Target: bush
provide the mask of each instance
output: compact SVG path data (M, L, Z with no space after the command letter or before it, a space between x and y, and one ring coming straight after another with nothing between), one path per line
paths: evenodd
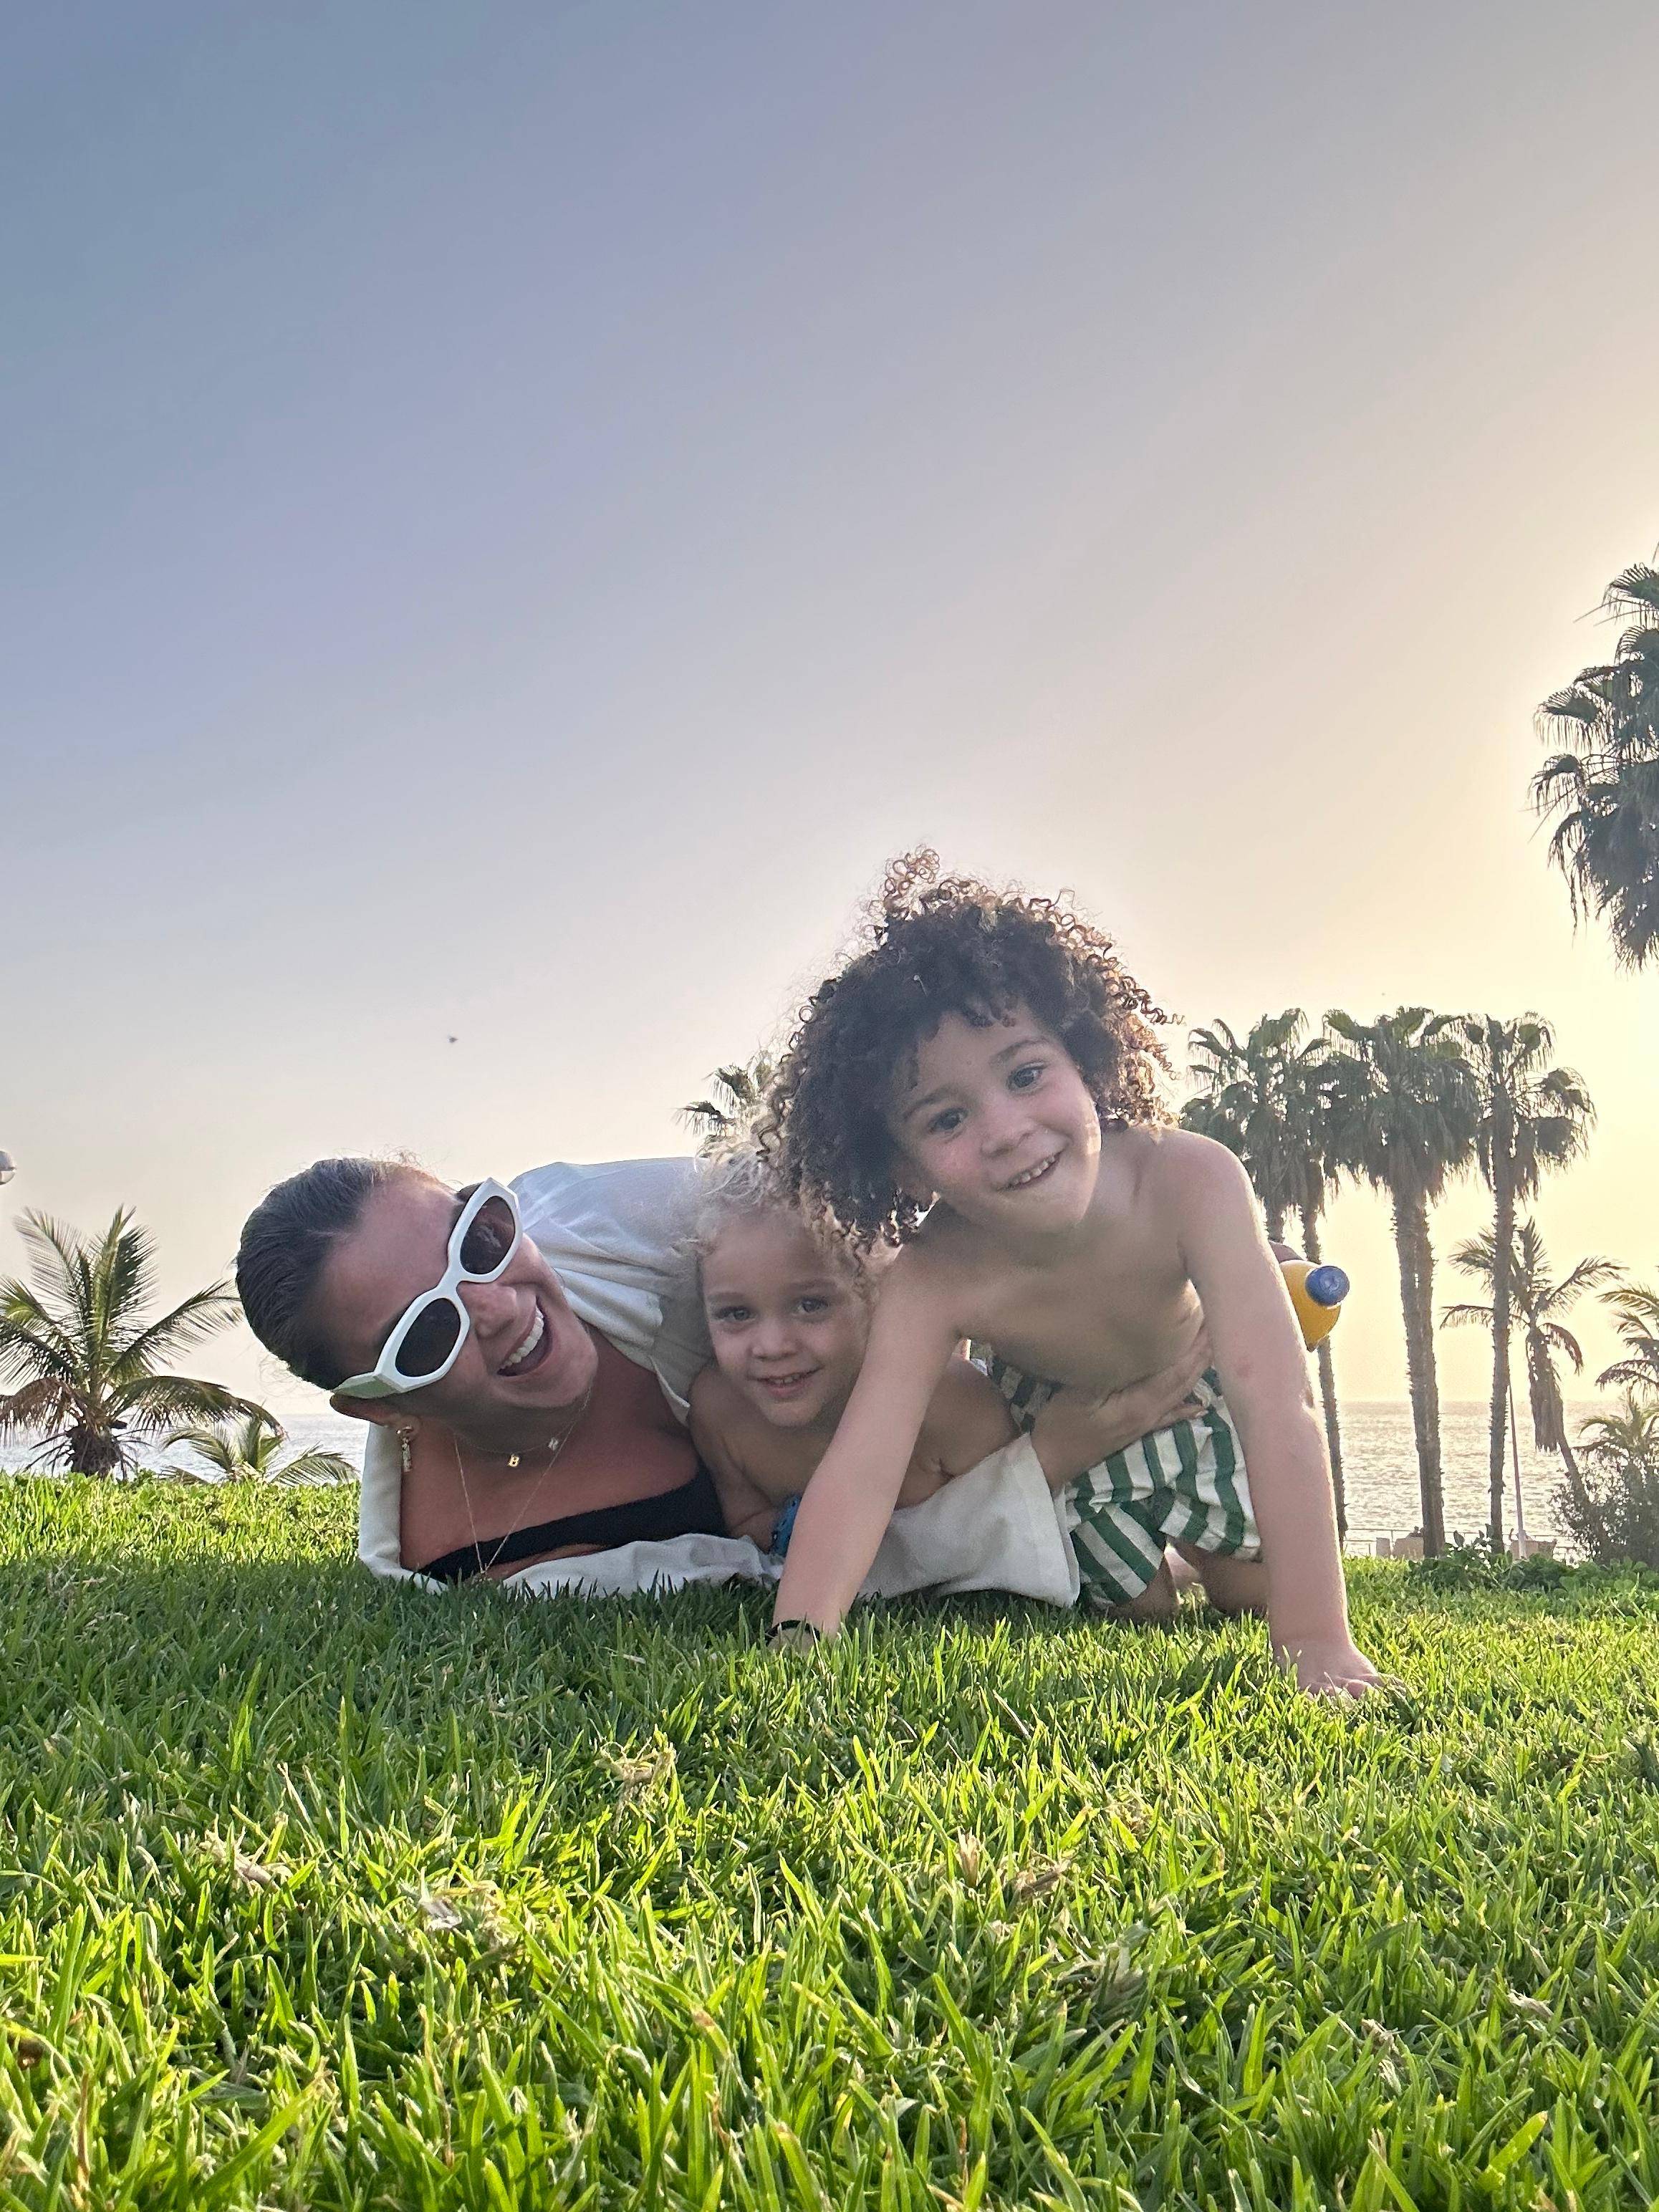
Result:
M1542 1553L1516 1560L1492 1547L1489 1534L1483 1531L1470 1540L1455 1536L1444 1553L1436 1558L1410 1562L1406 1571L1409 1579L1419 1586L1437 1589L1462 1590L1485 1587L1522 1591L1555 1590L1569 1580L1574 1571L1563 1560Z
M1557 1494L1553 1504L1560 1523L1585 1556L1602 1565L1635 1565L1659 1569L1659 1451L1624 1442L1605 1441L1590 1445L1585 1451L1582 1469L1583 1496L1564 1487Z

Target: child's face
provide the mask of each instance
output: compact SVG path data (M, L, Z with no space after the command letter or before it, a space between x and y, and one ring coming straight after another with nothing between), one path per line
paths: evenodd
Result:
M702 1264L704 1305L716 1362L731 1382L773 1425L790 1429L838 1420L861 1366L868 1327L868 1311L848 1273L837 1267L799 1219L787 1212L769 1212L727 1221Z
M1077 1226L1087 1214L1095 1191L1100 1148L1099 1115L1079 1073L1064 1047L1026 1008L1018 1006L1005 1020L981 1029L955 1012L945 1015L935 1035L918 1048L915 1082L903 1071L889 1117L902 1184L920 1199L933 1194L966 1221L994 1233L1018 1236L1054 1234Z

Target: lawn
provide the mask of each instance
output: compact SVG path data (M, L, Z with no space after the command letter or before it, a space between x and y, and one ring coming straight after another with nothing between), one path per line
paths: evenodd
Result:
M779 1662L758 1648L759 1595L702 1592L662 1605L517 1604L489 1592L437 1600L375 1585L352 1564L349 1496L1 1482L0 2204L32 2207L947 2206L1630 2207L1659 2203L1659 1583L1577 1578L1553 1594L1431 1593L1390 1566L1354 1572L1360 1637L1408 1686L1352 1714L1299 1701L1269 1672L1261 1627L1200 1622L1144 1635L992 1602L891 1610L823 1656Z

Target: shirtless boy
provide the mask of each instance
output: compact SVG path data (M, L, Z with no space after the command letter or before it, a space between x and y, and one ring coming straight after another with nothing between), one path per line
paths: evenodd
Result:
M778 1628L833 1633L863 1579L905 1477L934 1389L963 1336L987 1342L1013 1374L1004 1384L1028 1418L1048 1384L1103 1397L1182 1358L1207 1328L1214 1365L1204 1414L1086 1474L1071 1492L1080 1570L1095 1565L1114 1603L1155 1583L1167 1545L1180 1543L1223 1601L1249 1601L1239 1583L1259 1549L1273 1647L1308 1691L1359 1693L1377 1679L1350 1636L1329 1472L1297 1326L1243 1168L1220 1145L1163 1125L1157 1102L1156 1011L1099 933L1062 905L939 877L932 854L895 864L876 911L873 944L818 991L804 1012L779 1078L774 1136L785 1187L862 1246L896 1242L858 1383L799 1512L777 1599Z

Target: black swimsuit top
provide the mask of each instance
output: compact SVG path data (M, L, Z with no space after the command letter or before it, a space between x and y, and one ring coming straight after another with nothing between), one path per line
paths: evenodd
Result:
M482 1573L497 1565L512 1563L568 1547L581 1546L604 1551L636 1541L662 1540L692 1533L727 1534L712 1477L701 1462L690 1480L677 1488L649 1497L579 1513L518 1529L498 1543L468 1544L440 1556L416 1571L439 1581L455 1583Z

